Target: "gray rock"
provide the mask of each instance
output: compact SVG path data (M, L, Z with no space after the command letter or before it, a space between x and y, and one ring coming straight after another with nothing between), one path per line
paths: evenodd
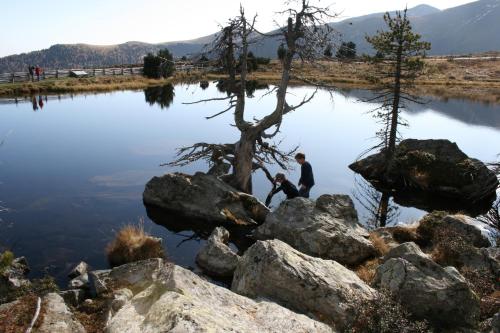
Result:
M81 261L78 265L74 267L68 275L68 277L72 279L84 274L87 273L89 267L88 264L83 261Z
M257 225L263 222L269 210L266 206L253 196L239 192L215 176L199 173L192 176L178 173L164 175L160 177L153 177L146 185L143 198L145 204L159 207L173 213L189 218L199 219L216 225L220 224L241 225Z
M42 305L44 310L43 320L37 332L42 333L85 333L86 331L79 321L75 318L64 302L63 298L56 293L50 293L43 297Z
M475 219L465 215L448 215L444 216L436 213L431 213L422 218L416 232L423 238L427 240L432 241L440 230L442 230L446 233L453 233L463 238L464 240L477 247L488 247L492 245L492 236L487 225Z
M364 302L373 300L377 296L377 292L364 283L355 273L334 261L312 257L299 252L280 240L271 240L269 241L259 241L249 248L240 260L234 275L231 289L240 294L254 298L265 298L275 301L292 309L317 317L326 322L331 323L339 330L344 329L356 316L356 311L359 301Z
M71 289L89 289L89 276L87 273L83 273L85 274L76 277L68 282L68 288Z
M384 258L384 263L377 268L373 284L377 288L386 289L401 301L416 318L425 319L440 327L473 327L478 323L480 313L478 297L471 291L465 280L454 267L444 268L434 262L426 255L420 249L415 243L405 243L390 251Z
M383 191L392 191L395 202L427 210L466 211L473 215L479 215L487 212L496 198L496 191L499 184L496 175L483 163L476 159L470 158L460 150L456 144L446 140L424 140L408 139L403 141L398 145L391 161L387 164L385 152L378 153L357 161L348 167L360 174L376 188Z
M500 312L497 312L493 317L491 322L492 326L493 333L500 333Z
M24 257L20 257L14 259L9 267L6 268L0 275L0 301L3 295L5 295L11 291L20 288L24 286L28 286L32 283L26 278L26 275L29 271L29 267L27 262Z
M352 201L348 195L323 195L315 202L311 200L302 198L296 198L284 201L276 210L268 215L264 224L258 227L255 232L255 237L262 240L275 238L283 241L300 251L306 254L336 261L342 264L355 265L376 254L375 248L367 238L369 233L358 223L357 214Z
M85 299L86 293L87 292L82 289L69 289L71 290L67 290L59 292L59 295L63 298L66 303L70 305L75 307L82 303Z
M109 284L116 286L128 283L127 292L119 288L120 300L116 305L117 311L112 311L105 329L107 333L121 333L192 332L333 332L330 327L305 316L293 312L276 304L264 301L258 302L236 294L225 288L209 283L193 273L178 266L163 263L161 259L156 262L149 260L126 265L113 269L109 275Z
M197 264L209 275L220 277L231 277L233 274L239 259L239 256L227 245L228 243L230 234L224 227L216 227L213 231L207 241L197 254L196 259Z
M102 294L107 291L107 287L106 284L110 274L111 270L96 270L88 273L90 294L94 297L100 296Z

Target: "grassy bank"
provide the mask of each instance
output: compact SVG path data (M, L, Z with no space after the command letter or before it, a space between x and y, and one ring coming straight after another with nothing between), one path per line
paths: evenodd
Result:
M38 82L26 82L18 83L0 84L0 97L28 96L38 94L78 93L81 92L99 92L125 90L144 89L148 87L161 85L171 83L175 83L198 79L201 77L199 73L193 73L189 75L183 73L179 73L172 77L167 79L149 79L142 76L106 76L100 77L78 78L50 79Z
M441 98L460 98L495 104L500 104L500 60L477 59L451 60L443 58L426 59L424 74L416 80L414 94L433 96ZM203 75L195 72L190 74L178 73L173 77L168 79L149 79L139 76L115 76L75 79L71 78L38 82L17 83L0 85L0 96L26 96L40 93L44 94L90 92L138 89L169 83L186 82L204 79L219 79L222 75L214 74ZM342 63L334 61L322 62L321 67L315 67L297 64L298 72L302 73L302 77L312 81L320 81L346 89L355 88L376 88L376 74L373 66L367 63L360 62ZM250 75L250 78L269 83L277 83L281 78L280 65L277 61L273 61L268 65L263 67ZM295 81L296 85L301 81Z

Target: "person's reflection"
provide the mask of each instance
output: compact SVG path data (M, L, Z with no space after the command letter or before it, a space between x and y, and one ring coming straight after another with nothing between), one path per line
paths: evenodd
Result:
M34 95L32 98L32 103L33 111L37 112L35 111L38 110L38 106L36 97Z
M40 109L43 109L44 103L42 96L40 94L38 101L38 102Z

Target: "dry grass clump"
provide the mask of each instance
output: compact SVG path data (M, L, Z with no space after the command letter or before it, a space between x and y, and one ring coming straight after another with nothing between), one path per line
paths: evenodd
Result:
M356 318L344 332L355 333L391 333L395 332L404 333L426 333L433 332L426 321L418 321L412 318L410 313L387 291L381 290L376 299L370 302L362 301L355 301L358 312Z
M154 258L165 258L164 250L161 243L161 239L155 238L151 236L144 231L143 223L142 222L137 225L127 225L118 231L114 240L107 245L106 250L109 264L113 267L136 261Z
M381 237L377 234L372 232L369 236L369 239L377 251L378 251L379 255L383 256L389 252L391 248L382 237Z
M380 265L380 260L379 258L375 258L370 260L369 260L364 263L360 265L354 270L358 277L366 283L370 285L375 276L377 267Z

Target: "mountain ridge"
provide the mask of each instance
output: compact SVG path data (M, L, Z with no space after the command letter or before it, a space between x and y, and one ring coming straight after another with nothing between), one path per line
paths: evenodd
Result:
M425 4L419 5L408 10L414 30L422 35L423 40L431 42L432 46L431 55L442 55L475 53L500 50L500 34L494 32L500 31L500 0L481 0L443 10ZM141 63L143 56L150 52L156 52L166 47L177 57L201 52L205 44L214 39L215 33L189 40L165 42L156 44L152 44L138 41L131 41L120 44L110 45L95 45L82 43L72 44L56 44L46 49L13 55L0 58L0 72L20 71L26 69L30 65L39 65L45 68L63 68L96 67ZM328 24L337 31L342 40L356 42L358 54L369 53L373 51L365 39L365 35L372 35L385 28L383 20L383 13L375 13L346 19ZM264 39L260 38L251 49L258 56L275 58L278 45L278 39Z

